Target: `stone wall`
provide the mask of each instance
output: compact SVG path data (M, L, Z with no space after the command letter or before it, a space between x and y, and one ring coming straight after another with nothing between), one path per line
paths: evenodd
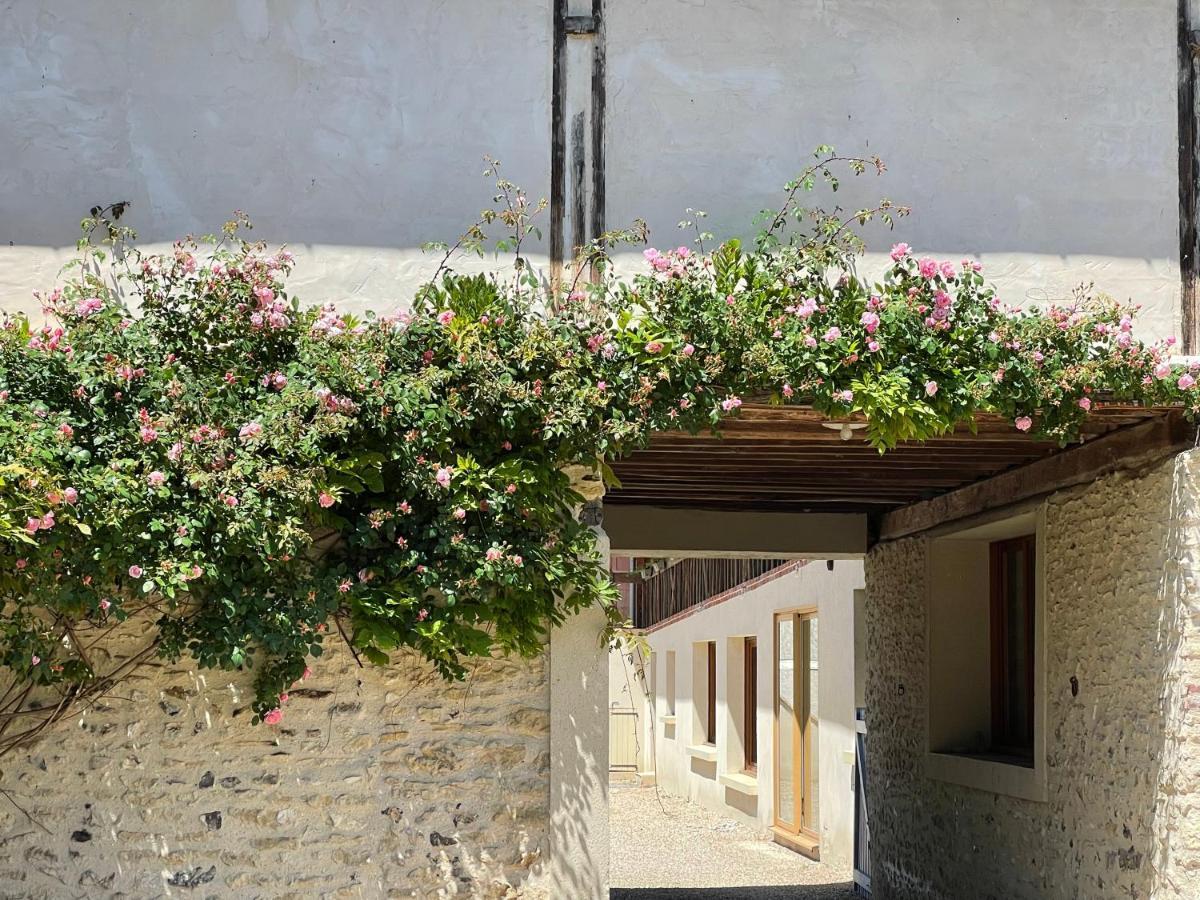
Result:
M1200 531L1196 505L1200 456L1192 451L1136 476L1116 475L1048 499L1045 507L1046 750L1047 802L1022 800L933 780L925 775L927 741L926 605L929 537L916 537L874 548L867 561L869 667L867 685L870 816L875 897L1010 900L1033 898L1196 898L1200 892L1200 648L1196 576Z
M7 898L294 897L541 896L533 885L547 865L549 836L549 660L494 660L479 666L467 685L447 685L412 658L389 670L357 668L347 652L330 640L331 652L314 664L314 673L291 697L279 726L250 726L248 679L156 663L140 671L91 709L63 723L28 750L0 761L0 785L8 798L0 803L0 896Z

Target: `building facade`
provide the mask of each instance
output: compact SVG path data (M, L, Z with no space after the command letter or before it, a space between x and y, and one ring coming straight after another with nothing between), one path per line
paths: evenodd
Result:
M820 143L884 158L888 176L848 182L839 196L847 209L886 195L914 210L893 232L870 232L867 265L881 264L894 239L943 258L974 257L1012 303L1061 301L1081 282L1144 304L1141 338L1179 333L1195 353L1196 151L1193 0L1009 3L927 0L923 3L648 0L521 3L497 12L467 0L404 3L235 0L144 9L67 0L10 3L0 27L0 308L37 310L31 291L51 288L90 206L131 200L127 221L152 245L215 230L238 208L256 220L255 237L292 247L300 299L393 312L438 265L420 244L455 237L491 196L478 164L489 153L533 196L549 196L545 239L529 258L549 274L578 241L643 216L659 246L683 243L675 224L696 206L719 237L745 233ZM1200 542L1195 451L1043 493L1033 501L856 548L865 576L867 722L873 892L881 898L1072 898L1181 900L1200 896L1196 554ZM587 613L556 632L542 661L485 666L469 703L407 671L357 670L341 656L288 708L294 726L269 736L244 724L247 677L153 667L126 697L100 704L4 768L0 892L7 896L151 895L192 887L226 896L431 894L602 897L606 889L609 660L596 650L600 618ZM717 606L661 638L652 673L658 706L667 707L667 652L675 652L675 738L665 736L669 707L654 711L659 778L765 821L761 796L738 791L737 686L727 677L745 669L745 638L756 636L760 655L775 638L760 625L766 612L805 604L768 598L753 629ZM700 702L695 645L716 640L716 779L691 772L714 761L669 755L697 743ZM822 786L849 782L839 747L819 754ZM767 702L765 653L759 657L757 705ZM1011 602L993 628L993 591ZM822 636L833 620L816 599Z
M825 561L785 563L756 578L652 625L643 632L650 654L646 666L653 737L652 774L661 789L755 825L782 844L822 859L850 863L853 846L856 708L855 627L864 628L862 563L842 560L829 567Z

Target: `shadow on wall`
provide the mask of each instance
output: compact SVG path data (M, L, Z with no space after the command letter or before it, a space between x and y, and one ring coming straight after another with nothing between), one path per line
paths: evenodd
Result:
M551 896L578 900L603 900L608 882L609 825L608 790L608 649L597 639L605 624L605 613L597 607L582 611L552 632L549 659L550 681L550 854L549 867Z
M506 896L544 868L549 837L546 821L548 697L544 660L502 659L480 665L469 685L448 685L422 661L402 653L389 669L358 669L350 654L333 642L304 686L293 691L279 726L249 725L247 676L151 661L111 692L36 743L4 759L1 787L10 802L0 804L0 896L35 898L82 896L162 897L187 887L220 897L262 896L291 891L297 896L380 896L405 889L420 897L445 893ZM128 640L92 647L98 666L141 648L144 622L131 617Z

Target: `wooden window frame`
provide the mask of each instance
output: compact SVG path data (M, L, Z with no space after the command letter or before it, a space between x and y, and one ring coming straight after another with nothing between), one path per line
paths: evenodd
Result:
M710 745L716 745L716 698L717 676L716 641L709 641L706 646L707 660L707 686L705 732L706 743Z
M1036 583L1037 560L1036 535L1031 534L992 542L989 547L991 690L992 751L999 755L1032 759L1035 743L1035 723L1036 685L1035 681L1036 637L1035 629L1037 600ZM1010 718L1008 707L1010 674L1007 670L1008 647L1010 636L1006 614L1007 576L1006 556L1014 549L1019 547L1024 550L1026 562L1024 577L1027 600L1023 625L1024 637L1028 650L1025 671L1028 742L1019 744L1011 740L1006 726Z
M743 736L744 748L744 771L748 774L756 776L758 763L757 690L758 656L758 642L756 637L745 637L743 650L744 664L743 678L744 684Z

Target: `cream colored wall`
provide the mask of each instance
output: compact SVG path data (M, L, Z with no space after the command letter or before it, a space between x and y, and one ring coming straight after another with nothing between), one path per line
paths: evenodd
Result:
M638 772L649 772L653 771L652 750L649 744L652 735L648 711L650 691L650 660L645 658L637 646L628 641L609 649L609 709L633 710L637 717L637 762Z
M1195 815L1200 779L1200 758L1196 753L1200 683L1200 623L1196 563L1200 549L1200 456L1193 450L1136 476L1114 475L1047 499L1041 533L1045 706L1041 717L1046 765L1043 801L947 783L927 771L929 585L930 555L941 550L927 535L877 546L866 559L868 630L867 737L873 896L949 900L969 896L1038 900L1057 898L1180 900L1200 896L1200 832Z
M646 637L660 665L655 684L664 685L667 652L676 652L676 725L661 721L668 711L665 687L656 692L655 778L661 789L767 829L773 821L773 632L775 611L805 606L817 606L819 623L819 656L818 705L821 714L819 750L822 857L848 863L853 841L853 795L850 788L854 743L854 592L862 583L862 562L840 559L829 572L824 561L815 561L752 590L652 631ZM737 732L741 719L741 641L746 635L758 638L758 757L757 798L751 798L720 782L720 776L740 772L745 758ZM717 641L717 760L713 763L686 754L698 718L693 649L710 640ZM735 689L731 696L729 672L736 672ZM699 680L704 683L702 664Z

